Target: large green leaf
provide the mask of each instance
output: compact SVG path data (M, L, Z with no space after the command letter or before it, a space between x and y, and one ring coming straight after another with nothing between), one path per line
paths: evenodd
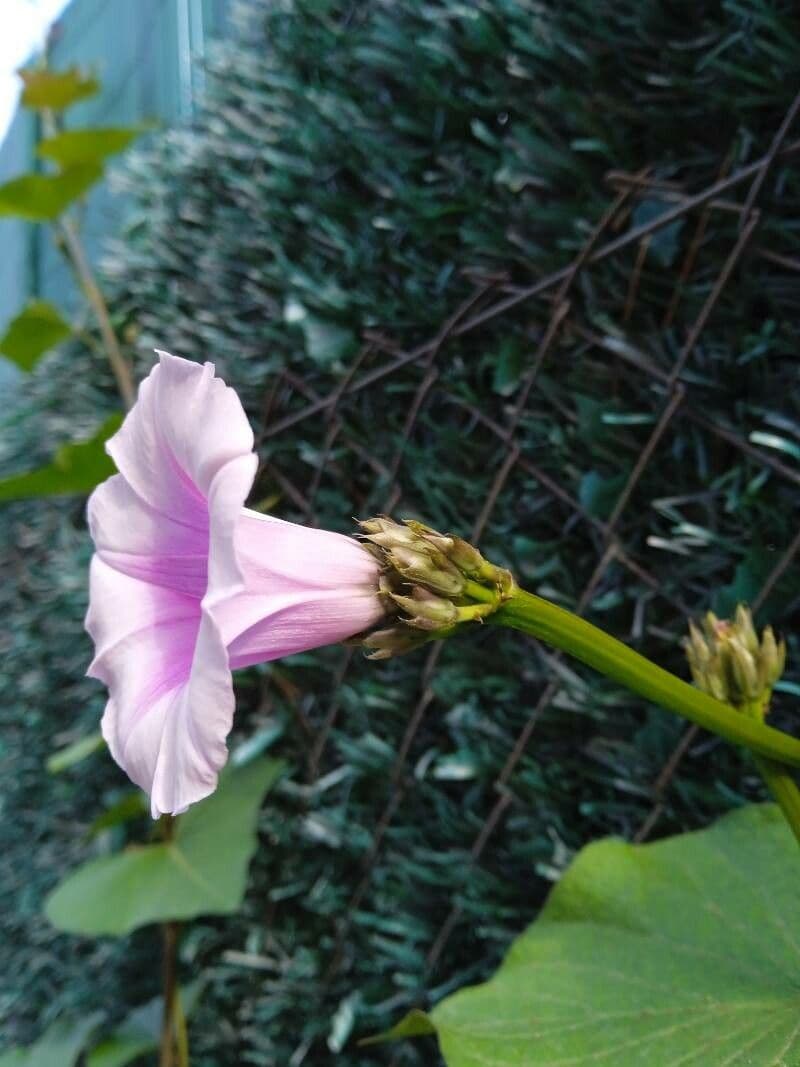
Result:
M89 440L63 445L56 452L52 463L29 472L11 476L0 481L0 501L46 496L89 492L95 486L115 472L116 468L104 448L105 441L116 432L122 421L122 414L114 414L107 419Z
M57 308L47 301L33 300L10 323L0 340L0 352L25 371L31 371L42 355L70 335L72 331L70 326L62 317Z
M23 106L34 109L61 110L80 100L96 94L100 88L100 83L94 78L85 74L76 66L62 71L56 71L45 68L32 68L22 69L18 72L24 84L21 100Z
M93 1014L79 1021L58 1020L33 1045L22 1048L13 1048L0 1055L0 1067L72 1067L97 1025L100 1018L100 1014Z
M38 144L37 151L39 156L49 159L63 167L70 167L81 163L98 162L125 149L138 137L142 130L136 127L105 127L64 131L42 141Z
M94 935L107 934L122 935L148 923L192 918L200 914L228 914L237 911L243 898L249 862L257 843L256 824L262 797L282 773L284 764L270 759L262 759L223 774L217 791L179 818L173 841L130 847L118 854L90 861L71 875L46 899L45 912L55 926L69 932Z
M103 174L103 166L96 162L87 162L71 166L56 174L44 174L32 173L23 175L0 186L0 216L13 216L36 222L51 221L63 212L71 203L85 194L88 190Z
M584 848L553 892L541 916L515 944L497 974L485 985L463 990L441 1002L430 1015L447 1067L746 1067L796 1067L800 1062L800 859L794 839L774 805L755 805L726 816L709 830L678 836L652 845L632 846L612 839Z

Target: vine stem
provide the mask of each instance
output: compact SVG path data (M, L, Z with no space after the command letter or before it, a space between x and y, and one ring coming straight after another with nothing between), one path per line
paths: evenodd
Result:
M177 981L177 953L180 923L173 920L162 923L163 947L163 1007L159 1059L159 1067L188 1067L189 1063L187 1034L185 1017L180 998L180 992ZM163 841L168 844L173 839L175 827L175 817L168 815L162 815L159 825Z
M60 219L58 226L69 259L77 276L81 288L96 317L104 348L115 379L120 396L126 409L131 409L135 400L135 388L130 368L122 352L112 324L105 299L96 281L73 220L66 216Z
M789 769L783 765L770 759L756 755L755 760L764 781L773 797L778 804L799 845L800 843L800 791Z
M163 1009L160 1048L159 1067L175 1067L175 1007L177 999L176 967L177 955L178 923L170 921L162 924L163 942Z
M487 621L522 631L568 653L643 697L672 711L727 740L745 747L774 764L800 766L800 740L742 714L661 668L598 628L568 611L523 590L516 590ZM786 768L780 768L784 775L775 784L786 797ZM793 803L800 821L800 794Z
M112 370L124 407L129 410L134 405L136 392L130 367L123 354L111 320L106 302L87 257L74 222L66 213L59 218L57 228L63 242L67 257L77 277L80 286L97 320L105 352ZM49 108L39 110L46 137L54 137L58 132L58 124L54 112Z

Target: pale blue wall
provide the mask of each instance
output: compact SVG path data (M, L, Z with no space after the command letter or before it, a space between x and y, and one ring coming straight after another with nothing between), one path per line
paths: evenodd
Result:
M51 66L57 69L76 64L96 72L102 83L101 94L70 109L67 116L67 127L86 125L126 125L148 120L167 126L190 118L202 81L202 57L209 38L224 36L229 0L72 0L52 29L49 48ZM0 225L0 333L31 295L43 296L66 310L74 309L77 297L67 266L55 248L49 228L3 219ZM104 237L119 230L126 208L124 200L110 192L107 181L93 191L83 212L82 230L90 258L96 262ZM0 183L34 166L35 118L21 109L17 114L0 149ZM7 391L9 365L0 358L0 389Z

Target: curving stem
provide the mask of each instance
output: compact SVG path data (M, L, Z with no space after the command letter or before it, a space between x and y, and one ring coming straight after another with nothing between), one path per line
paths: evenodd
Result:
M725 738L775 763L800 767L800 740L740 713L666 671L583 619L537 596L517 588L487 621L523 631L571 655L642 696ZM796 808L800 817L800 797Z

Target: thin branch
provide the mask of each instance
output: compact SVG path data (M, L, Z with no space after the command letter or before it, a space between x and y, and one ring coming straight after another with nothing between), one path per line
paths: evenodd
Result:
M129 410L135 401L135 389L129 365L122 352L115 332L112 325L106 303L84 251L83 246L73 221L65 216L58 222L58 228L64 243L68 257L74 269L80 285L96 317L105 350L124 406Z

